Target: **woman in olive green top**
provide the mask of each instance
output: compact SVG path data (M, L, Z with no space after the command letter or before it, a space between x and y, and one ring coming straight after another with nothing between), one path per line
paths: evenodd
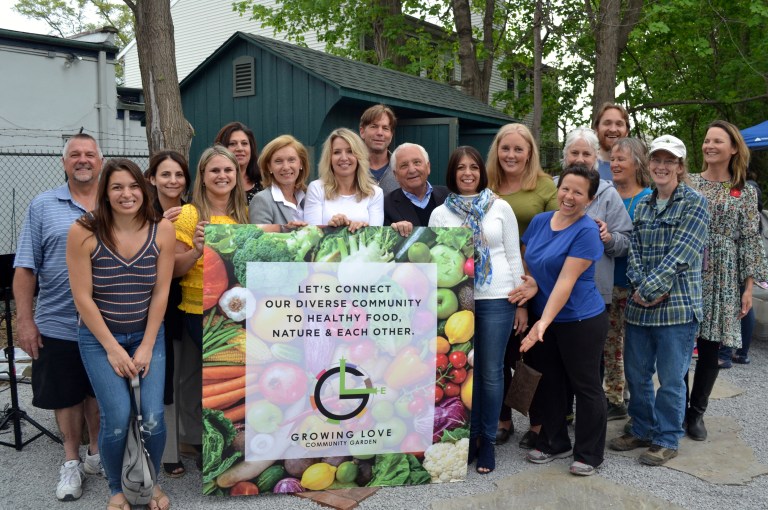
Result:
M557 210L557 189L552 178L541 170L538 148L532 135L527 127L517 122L500 128L490 148L487 160L487 167L490 189L511 205L517 219L520 236L524 233L533 217L541 212ZM513 365L519 354L519 338L514 335L507 344L504 368L504 393L508 391ZM503 404L500 416L496 440L497 444L503 444L514 431L511 416L511 409ZM521 441L521 447L535 444L535 438L529 430Z

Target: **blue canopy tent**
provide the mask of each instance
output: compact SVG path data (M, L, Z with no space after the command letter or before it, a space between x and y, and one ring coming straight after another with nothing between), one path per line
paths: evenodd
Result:
M741 132L748 147L753 150L768 150L768 120L757 125L741 130Z

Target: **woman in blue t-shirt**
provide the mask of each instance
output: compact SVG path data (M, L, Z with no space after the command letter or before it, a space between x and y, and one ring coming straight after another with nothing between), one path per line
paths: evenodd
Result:
M580 165L572 165L564 170L558 182L558 211L541 213L535 217L521 239L525 250L524 259L531 274L538 286L538 292L531 300L530 310L532 327L521 344L521 353L535 347L539 351L537 357L543 376L536 396L548 402L542 416L542 426L535 449L526 454L527 461L540 464L571 455L571 445L566 422L566 388L569 383L576 396L577 419L573 451L574 459L569 471L576 475L592 475L603 460L606 430L606 401L600 378L600 362L608 325L604 302L594 282L595 264L604 251L597 224L585 212L595 195L600 182L598 172Z

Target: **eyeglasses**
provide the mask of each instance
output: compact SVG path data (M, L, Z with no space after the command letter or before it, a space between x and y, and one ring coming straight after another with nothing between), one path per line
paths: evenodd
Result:
M650 160L651 164L658 167L662 166L667 167L673 167L679 164L679 160L675 159L664 159L664 160L656 158L651 158Z

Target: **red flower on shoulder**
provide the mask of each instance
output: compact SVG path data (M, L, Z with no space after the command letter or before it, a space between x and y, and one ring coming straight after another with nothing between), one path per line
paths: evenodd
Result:
M741 192L739 189L735 188L731 188L730 191L730 196L735 197L733 198L738 198L741 196Z

